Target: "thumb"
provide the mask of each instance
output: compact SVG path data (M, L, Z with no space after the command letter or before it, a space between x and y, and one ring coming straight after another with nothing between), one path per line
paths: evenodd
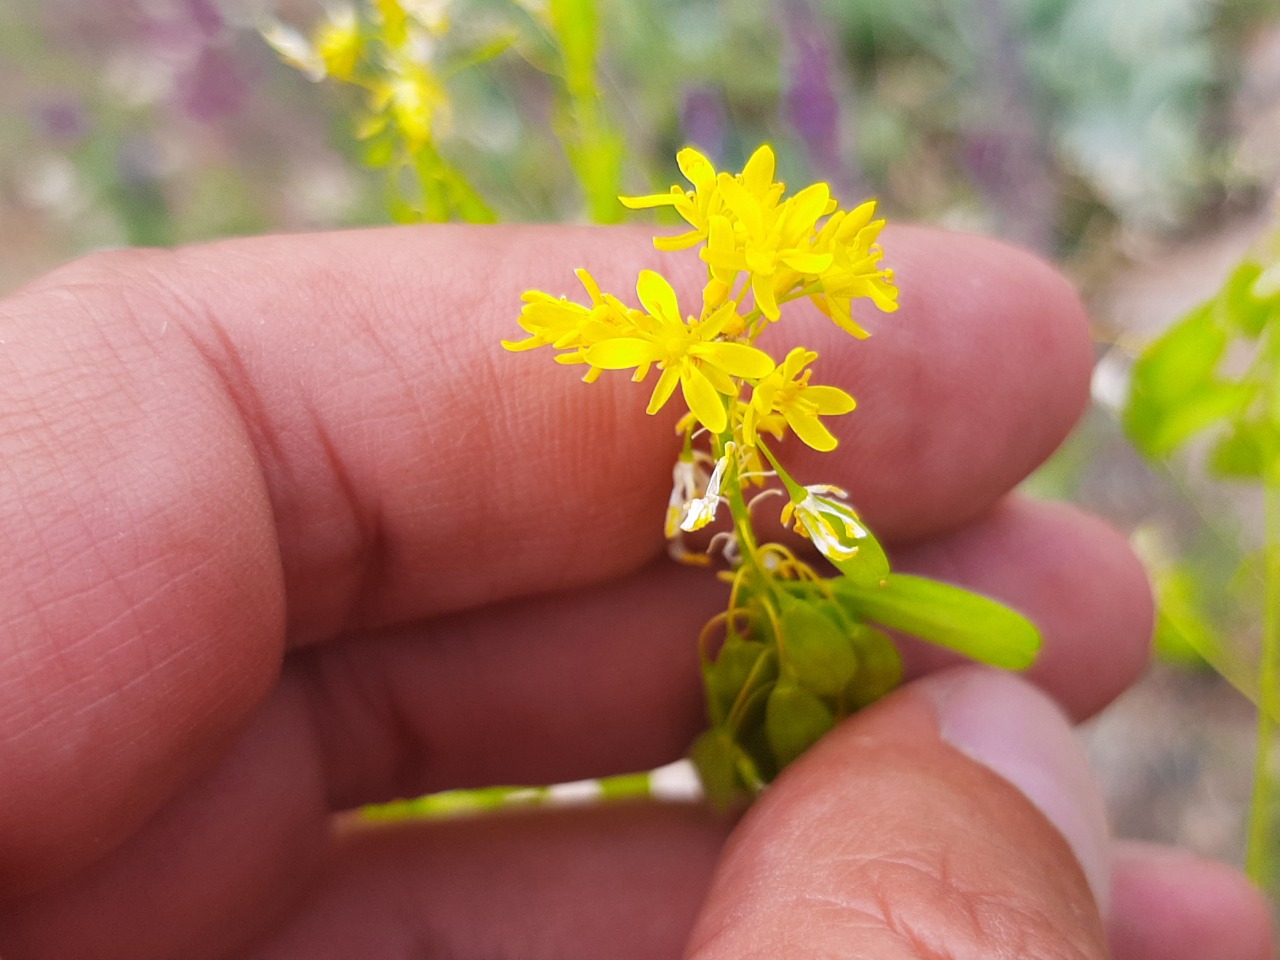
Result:
M922 960L926 958L1055 957L1101 960L1108 956L1099 903L1108 888L1107 833L1103 807L1081 750L1060 712L1042 693L1017 678L976 668L962 668L921 679L841 725L777 780L734 832L693 935L688 956L694 960L794 957L874 957L878 960Z

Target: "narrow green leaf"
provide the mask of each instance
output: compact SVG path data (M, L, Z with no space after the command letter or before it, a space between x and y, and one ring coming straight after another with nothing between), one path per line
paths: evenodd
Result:
M880 587L864 587L846 579L831 581L836 597L857 616L951 649L977 660L1008 669L1024 669L1034 661L1041 642L1039 630L1026 617L990 598L944 583L910 575L890 574Z

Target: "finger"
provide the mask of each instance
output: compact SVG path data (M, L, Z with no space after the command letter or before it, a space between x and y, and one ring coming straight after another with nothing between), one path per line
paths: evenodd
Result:
M252 950L262 960L311 960L324 957L432 955L459 957L511 956L529 960L596 960L648 960L679 957L704 895L728 824L699 807L643 806L506 816L462 824L409 826L360 831L344 839L314 897L282 929Z
M487 956L486 943L504 955L534 958L549 950L560 956L671 956L688 931L728 825L705 808L636 806L525 816L492 816L473 821L397 825L333 833L302 692L287 678L234 751L116 851L70 880L0 906L0 954L8 960L45 960L50 957L92 957L96 960L221 960L232 957L371 957L413 955ZM601 948L609 935L619 939L616 951ZM264 937L276 946L248 945Z
M680 757L704 722L696 644L700 628L725 602L724 587L701 571L659 564L626 581L533 599L310 650L304 673L336 808L453 787L503 783L545 783L645 769ZM1040 626L1045 639L1040 657L1027 674L1078 720L1095 712L1130 685L1145 664L1151 629L1151 599L1141 565L1120 535L1069 507L1014 499L962 531L901 552L900 566L986 592L1020 610ZM908 637L900 643L913 676L956 663L959 657Z
M67 879L17 898L0 901L0 956L13 960L84 957L99 960L210 960L235 956L248 940L295 908L309 882L318 874L329 840L329 815L308 716L296 685L286 680L257 712L245 732L227 754L182 789L161 811L117 848Z
M1078 722L1096 713L1132 684L1147 664L1154 617L1152 598L1144 568L1123 537L1103 522L1067 504L1030 501L1013 496L977 523L895 554L898 570L918 573L987 594L1023 612L1042 629L1043 646L1026 676L1048 693ZM906 638L900 642L909 675L916 676L963 662L959 656L936 646Z
M681 755L703 722L693 636L722 602L721 586L699 571L659 564L625 581L446 618L412 629L297 652L285 685L216 778L195 783L185 802L70 889L57 887L23 905L24 926L38 942L49 926L87 937L104 936L102 923L146 912L149 935L169 928L182 933L220 916L231 930L253 929L263 905L285 902L305 880L296 867L313 859L326 810L454 786L558 781L646 768ZM1060 506L1014 500L934 553L918 547L903 559L916 567L976 586L1014 584L1000 598L1018 604L1044 626L1046 662L1058 665L1035 678L1073 713L1084 713L1099 695L1076 678L1090 673L1096 689L1116 691L1128 680L1145 642L1145 587L1122 538ZM1060 593L1096 600L1075 612L1056 599ZM164 855L180 844L192 856L166 865ZM291 864L291 884L278 881L275 863ZM185 954L170 943L160 956ZM1107 611L1095 624L1087 610ZM245 847L268 860L245 858Z
M0 544L11 561L2 573L6 723L0 749L7 790L0 808L0 890L30 888L114 846L224 745L275 677L286 627L295 643L340 634L344 627L422 617L487 601L598 581L635 568L661 547L657 524L673 454L669 422L643 416L644 392L614 378L588 391L554 364L500 355L494 342L511 331L520 292L530 286L562 290L571 267L590 262L610 289L627 290L640 264L664 266L692 294L691 270L653 252L642 232L518 228L509 230L397 230L302 238L264 238L169 254L127 252L85 261L25 290L1 307ZM870 433L847 469L861 472L859 499L889 533L917 533L979 507L1061 438L1082 397L1083 326L1075 299L1048 267L993 243L901 230L895 237L906 296L894 321L913 331L901 344L882 336L867 344L865 401L879 401L896 423L951 424L971 457L957 477L887 433ZM1032 375L1020 363L1051 346ZM957 336L954 324L977 324L974 337ZM885 370L905 370L897 388Z
M658 264L674 276L688 301L698 287L698 262L651 251L646 232L536 229L470 230L455 228L236 241L155 260L96 261L70 274L92 310L95 289L131 284L130 313L149 322L132 330L134 379L146 385L159 373L147 352L165 354L165 383L150 388L173 407L182 384L159 330L184 331L223 384L254 444L274 510L293 626L304 636L332 633L334 624L395 622L511 595L574 585L631 570L660 546L654 519L665 498L674 441L667 418L644 417L645 390L613 376L588 389L548 357L503 355L496 342L513 333L520 293L529 287L572 292L571 268L589 262L605 287L627 295L639 265ZM954 524L990 505L1063 437L1081 409L1089 365L1087 330L1077 300L1059 276L1034 258L987 240L902 229L886 239L903 293L902 307L869 342L855 343L810 311L792 327L821 341L828 376L858 393L865 411L849 418L848 463L834 470L856 490L861 505L889 539ZM47 284L27 296L44 307L55 291ZM205 446L207 428L184 441Z
M705 960L787 956L873 956L878 958L1066 956L1102 960L1108 953L1096 895L1106 895L1105 820L1082 753L1061 715L1034 689L1009 676L968 668L924 679L850 720L782 775L737 829L724 857L692 938L689 958Z
M1112 873L1112 913L1107 927L1114 960L1270 960L1273 956L1273 932L1269 907L1265 897L1234 869L1178 850L1144 843L1128 842L1116 845Z

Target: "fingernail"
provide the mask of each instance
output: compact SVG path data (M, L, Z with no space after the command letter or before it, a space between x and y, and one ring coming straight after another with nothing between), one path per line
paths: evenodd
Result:
M1046 695L1021 678L984 668L966 667L934 674L913 685L934 704L943 740L1008 781L1029 799L1063 835L1077 857L1104 918L1107 914L1110 896L1109 832L1102 797L1082 748L1065 716Z

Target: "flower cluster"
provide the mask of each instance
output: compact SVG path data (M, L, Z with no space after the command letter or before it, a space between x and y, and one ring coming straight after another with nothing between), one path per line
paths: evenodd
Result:
M366 89L369 113L361 129L362 138L371 138L391 128L398 130L411 151L433 141L437 125L446 119L449 101L433 64L436 46L449 29L446 0L372 0L364 23L354 5L334 5L309 37L275 20L263 26L263 35L285 60L316 81L328 77Z
M780 520L793 526L853 584L878 587L890 573L886 555L838 488L822 484L802 486L783 468L768 443L791 434L816 451L832 451L838 440L822 419L852 412L856 400L840 387L811 383L817 352L796 346L779 362L756 342L782 318L786 303L807 299L842 329L861 339L867 333L852 317L852 301L865 297L887 312L897 306L892 271L882 268L874 201L843 211L822 182L790 195L776 179L774 151L762 145L739 173L717 172L707 157L688 147L676 158L692 189L673 186L668 193L621 199L630 208L672 207L690 227L684 233L654 240L660 251L698 247L707 275L697 308L683 307L671 283L653 269L639 272L635 307L604 291L585 268L577 271L586 302L529 290L518 322L527 336L503 345L516 353L550 346L560 363L585 368L583 380L594 382L607 371L628 370L636 382L656 374L648 406L651 415L665 408L678 390L688 412L678 420L684 446L675 466L664 526L675 559L706 564L709 556L687 549L683 538L713 524L725 505L733 523L710 540L729 566L733 587L728 610L707 628L721 634L716 652L704 641L704 676L713 726L692 751L709 792L721 801L758 788L844 714L886 691L899 677L898 657L887 637L844 608L811 567L786 546L757 542L751 506L769 491L787 493Z
M839 209L826 184L814 184L787 198L784 184L776 181L774 152L766 145L756 150L740 173L717 172L709 160L691 147L681 150L676 160L693 189L673 186L668 193L621 199L632 208L672 206L692 229L679 235L654 239L659 250L678 250L700 245L708 274L697 313L682 309L672 285L656 271L641 271L636 286L637 308L602 290L588 270L576 271L587 296L586 304L538 291L526 292L519 324L529 336L503 345L512 352L551 346L559 363L585 366L589 383L608 370L629 370L637 382L658 371L647 411L652 414L665 407L678 388L690 415L681 421L688 448L695 430L710 432L718 483L727 469L726 450L736 450L732 473L760 478L765 433L780 439L789 432L817 451L834 450L838 440L821 418L853 411L856 400L841 388L810 383L816 352L797 346L779 364L755 342L781 316L783 303L808 298L843 329L861 338L867 334L852 318L852 299L867 298L887 312L897 307L892 271L883 268L877 238L884 221L875 218L873 200L848 211ZM671 539L711 521L719 495L710 496L712 475L695 484L697 461L689 456L673 490L672 510L681 521L666 524ZM834 538L826 527L815 527L804 493L792 497L797 526L837 565L860 551L867 532L855 536L847 525Z
M631 207L673 206L694 229L678 236L655 238L655 247L669 251L704 243L701 255L709 269L698 316L682 311L670 283L653 271L642 271L636 286L641 309L627 307L616 297L604 294L587 270L577 271L591 303L585 305L537 291L527 292L519 324L530 335L522 341L505 343L508 349L523 350L549 345L562 352L558 362L588 365L587 380L595 380L602 370L631 369L641 381L655 365L661 372L648 412L663 408L678 382L690 410L701 424L718 435L730 422L746 429L745 445L753 446L759 425L776 432L780 417L807 444L823 451L834 448L835 440L817 416L852 411L854 400L838 388L809 386L809 367L817 353L796 349L779 365L753 344L764 328L781 317L780 303L807 296L842 328L860 337L867 334L852 318L852 300L866 296L886 312L897 308L892 271L880 267L881 253L876 241L884 220L874 219L873 200L850 211L838 210L826 184L816 184L784 200L785 185L774 181L774 152L766 145L755 152L740 174L717 173L708 160L691 147L680 151L677 159L693 189L622 200ZM748 401L740 398L744 383L756 388Z
M490 221L494 217L462 175L441 157L439 143L451 124L451 102L443 80L450 71L442 61L442 47L450 32L449 0L365 0L361 8L347 2L329 6L326 17L307 34L276 20L269 20L260 27L264 38L284 60L314 81L330 79L362 90L363 109L357 135L367 145L365 159L370 166L390 168L392 189L398 191L402 171L411 170L421 182L421 196L404 198L394 209L400 219L446 220L456 216L469 220Z
M856 400L842 388L811 382L817 352L797 346L778 361L757 342L793 301L806 300L857 339L868 335L852 315L852 301L866 298L885 312L897 308L893 273L882 266L874 201L843 211L821 182L789 196L775 177L774 153L762 145L739 173L717 172L707 157L688 147L676 158L692 189L673 186L668 193L621 199L632 208L673 207L690 229L654 240L660 250L699 248L707 276L697 310L682 308L673 286L655 270L639 272L635 307L604 291L586 269L577 270L586 303L529 290L518 322L527 336L503 345L515 352L551 347L559 363L586 368L583 379L593 383L607 371L628 370L636 382L657 374L648 405L650 415L668 406L678 386L687 411L676 424L683 441L663 524L673 558L706 565L718 550L732 586L727 610L709 623L701 638L703 675L711 727L693 746L692 756L710 797L723 803L759 789L846 714L877 698L900 681L902 665L892 641L871 623L901 628L1001 665L1025 665L1039 640L1034 628L1013 612L956 588L891 573L886 554L838 486L798 483L782 465L771 444L790 435L817 451L833 451L838 442L824 418L853 412ZM759 540L753 509L770 492L786 495L779 520L801 536L795 547ZM688 548L683 538L715 524L723 506L732 521L713 535L704 553ZM839 577L821 577L797 551L806 542L838 570Z

